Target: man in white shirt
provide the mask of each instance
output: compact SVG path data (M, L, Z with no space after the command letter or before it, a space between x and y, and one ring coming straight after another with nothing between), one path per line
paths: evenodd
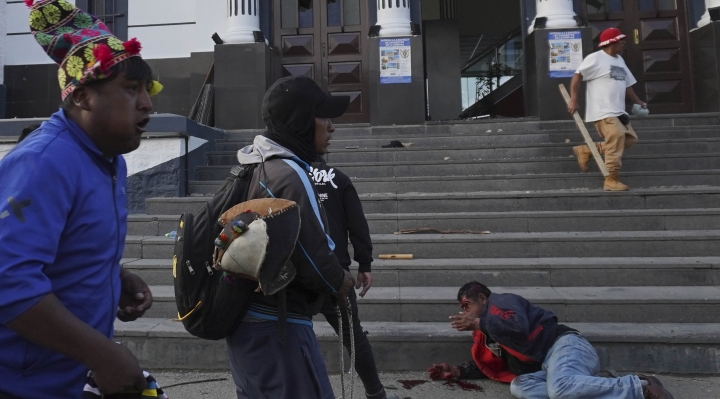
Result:
M647 109L647 104L639 99L631 86L635 84L636 80L619 54L625 49L625 36L618 28L608 28L600 34L600 50L591 54L585 58L574 75L571 84L571 100L567 108L571 114L578 110L577 97L581 81L587 81L586 104L586 122L593 122L600 136L604 141L595 144L599 153L605 157L605 162L609 175L604 182L604 191L626 191L629 187L619 181L618 175L622 165L621 160L624 150L635 144L638 139L629 122L629 117L625 109L625 97ZM589 161L592 155L587 145L572 148L582 171L587 173Z

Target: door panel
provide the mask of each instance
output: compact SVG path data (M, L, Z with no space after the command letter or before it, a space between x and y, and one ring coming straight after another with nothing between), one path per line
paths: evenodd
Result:
M617 27L627 35L625 51L622 55L638 82L633 88L641 99L647 101L652 113L680 113L693 111L691 76L690 72L685 0L585 0L589 24L592 28L593 42L597 46L601 32L610 27Z
M351 97L351 105L344 116L334 121L338 123L369 122L369 84L367 74L367 42L368 20L366 3L359 0L273 0L276 18L274 22L273 46L279 49L283 76L300 75L312 77L321 87L332 95L346 95Z

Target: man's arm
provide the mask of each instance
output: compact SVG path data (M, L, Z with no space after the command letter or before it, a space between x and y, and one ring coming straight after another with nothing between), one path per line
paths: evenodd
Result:
M491 304L485 317L481 322L482 326L487 326L487 332L491 337L500 336L508 337L512 340L525 341L530 333L528 317L526 312L527 306L527 301L521 297L507 294L503 296L502 303L497 305Z
M372 252L373 248L368 224L363 211L361 202L355 188L347 176L342 175L344 181L343 200L343 204L350 241L352 243L354 251L354 259L359 265L356 288L364 287L358 295L363 298L372 285L371 264L373 260Z
M642 106L643 108L647 108L647 103L646 103L639 99L639 98L632 87L630 86L626 88L626 95L634 104L638 104Z
M122 321L126 322L133 321L142 316L152 306L153 298L148 286L140 277L132 273L121 267L121 271L120 275L121 281L121 294L117 318Z
M273 197L282 198L294 201L298 204L302 222L296 250L297 257L292 258L297 270L296 278L305 288L322 293L333 293L344 299L355 282L350 273L342 269L335 255L330 248L330 240L325 230L320 207L314 190L314 186L310 181L307 173L300 164L290 159L281 161L291 170L283 169L283 173L287 173L285 179L273 179L275 184L270 188Z
M571 99L569 103L567 108L569 113L572 114L576 111L578 111L578 96L580 85L583 80L583 75L577 71L573 76L570 87L570 93Z
M87 366L92 372L100 390L105 393L114 393L129 389L143 390L147 384L136 359L127 348L113 342L102 334L77 318L63 306L54 294L50 293L44 297L36 304L5 325L25 339L35 344L74 359Z

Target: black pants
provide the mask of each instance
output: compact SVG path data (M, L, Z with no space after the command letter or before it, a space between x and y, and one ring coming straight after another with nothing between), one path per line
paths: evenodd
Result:
M384 390L379 378L371 346L366 335L361 326L358 314L357 302L355 290L351 289L348 296L352 305L353 331L355 339L356 359L355 369L363 384L367 395L372 395L377 394ZM328 297L323 306L321 312L325 317L334 330L338 333L338 318L334 308L332 297ZM344 306L340 306L343 317L343 342L348 351L350 350L350 343L347 312Z

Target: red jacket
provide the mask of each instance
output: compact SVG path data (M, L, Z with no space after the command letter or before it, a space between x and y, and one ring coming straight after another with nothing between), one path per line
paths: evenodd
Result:
M504 360L496 355L486 344L486 337L479 329L473 332L474 343L472 349L472 356L475 363L481 372L491 379L502 382L509 383L517 376L510 372L507 365Z

